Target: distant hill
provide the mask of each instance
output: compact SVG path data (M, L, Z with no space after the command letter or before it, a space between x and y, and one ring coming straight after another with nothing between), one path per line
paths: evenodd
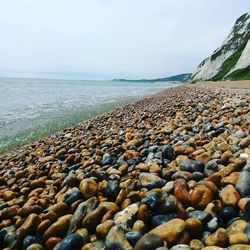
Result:
M213 81L222 80L245 80L250 79L250 13L246 13L237 19L229 35L224 41L221 46L214 51L211 56L206 59L202 62L200 64L195 71L192 76L192 81L207 80L215 80Z
M186 74L182 74L168 77L163 78L151 79L139 79L135 80L131 79L114 79L111 81L115 81L130 82L153 82L151 83L158 82L174 81L179 82L185 82L191 79L192 74L190 73L184 73Z

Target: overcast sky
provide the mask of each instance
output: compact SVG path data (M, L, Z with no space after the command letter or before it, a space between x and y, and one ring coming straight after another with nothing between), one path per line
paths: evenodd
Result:
M160 77L193 71L200 62L219 46L229 32L236 19L244 13L250 11L250 0L0 0L0 76L17 76L59 78L94 79L127 78L151 78Z

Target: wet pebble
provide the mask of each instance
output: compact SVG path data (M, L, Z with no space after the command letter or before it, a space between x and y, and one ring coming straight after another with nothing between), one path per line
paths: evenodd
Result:
M80 250L82 246L83 240L83 238L78 234L73 234L66 236L59 244L57 248L56 246L56 250L72 250L70 249Z

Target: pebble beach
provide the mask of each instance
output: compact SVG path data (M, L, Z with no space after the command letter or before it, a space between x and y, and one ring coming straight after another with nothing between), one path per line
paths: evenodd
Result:
M8 150L0 155L0 249L54 250L133 250L195 250L250 249L250 89L234 89L214 87L182 85L118 108L111 112L103 114L70 128L65 129L42 139Z

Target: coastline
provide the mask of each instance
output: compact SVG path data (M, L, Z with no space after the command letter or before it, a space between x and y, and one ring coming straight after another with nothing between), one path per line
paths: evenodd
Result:
M66 81L39 79L33 81L33 79L21 79L5 78L0 84L2 87L2 92L0 106L2 107L0 125L0 151L3 152L7 148L11 148L16 145L30 141L34 141L65 128L74 126L76 124L120 106L142 98L153 93L160 91L161 89L173 86L173 83L163 84L142 84L125 84L106 81ZM17 92L10 90L17 88L19 85L23 86L19 98L16 96ZM31 96L29 92L37 93ZM71 85L75 87L70 91ZM97 91L102 91L100 96ZM9 96L10 100L6 99L6 96ZM112 87L112 93L109 91Z
M250 182L248 173L250 152L249 117L250 98L247 91L230 91L237 85L232 85L231 89L220 84L215 87L211 85L203 84L184 85L167 89L159 93L125 105L76 125L57 132L39 140L10 150L0 154L0 205L2 209L0 213L0 229L12 226L12 233L5 242L6 247L18 248L23 246L23 242L26 236L34 235L41 246L57 243L67 237L71 238L71 244L78 242L85 249L99 248L112 249L116 246L122 249L144 249L144 242L150 242L152 250L167 243L169 248L177 244L208 246L227 247L234 244L249 244L245 237L249 232L244 231L248 224L245 209L250 193L249 187L245 185ZM239 216L244 217L232 223L243 225L242 237L235 237L236 233L228 235L226 230L230 228L229 218L233 219ZM208 227L213 215L221 219L213 223L213 228ZM78 209L81 205L88 210L87 214ZM203 234L207 230L211 233L202 241ZM156 235L157 241L156 245L152 235ZM4 241L0 237L0 245Z
M53 126L52 124L48 124L48 126L53 127L55 128L49 130L45 132L40 133L36 136L30 136L30 138L29 139L25 139L21 142L14 143L10 143L8 146L0 147L0 155L6 152L18 150L24 146L26 146L40 140L45 139L45 141L48 137L65 129L73 129L76 127L85 123L89 120L94 119L98 119L98 116L104 114L109 113L115 111L118 107L123 107L129 104L132 104L145 98L147 98L151 97L155 95L161 94L161 92L166 90L163 90L158 92L137 97L132 97L120 100L117 100L116 102L109 104L104 103L101 109L97 107L95 110L93 106L92 114L90 116L89 114L85 115L85 118L82 114L81 116L74 119L74 122L67 120L65 120L64 124L60 124ZM175 84L176 86L170 88L175 88L179 86L183 85L183 83L170 82L166 82L166 84ZM69 124L67 125L65 127L65 124ZM32 132L36 132L36 129L35 131ZM78 112L81 113L81 111ZM170 87L166 88L167 89Z

